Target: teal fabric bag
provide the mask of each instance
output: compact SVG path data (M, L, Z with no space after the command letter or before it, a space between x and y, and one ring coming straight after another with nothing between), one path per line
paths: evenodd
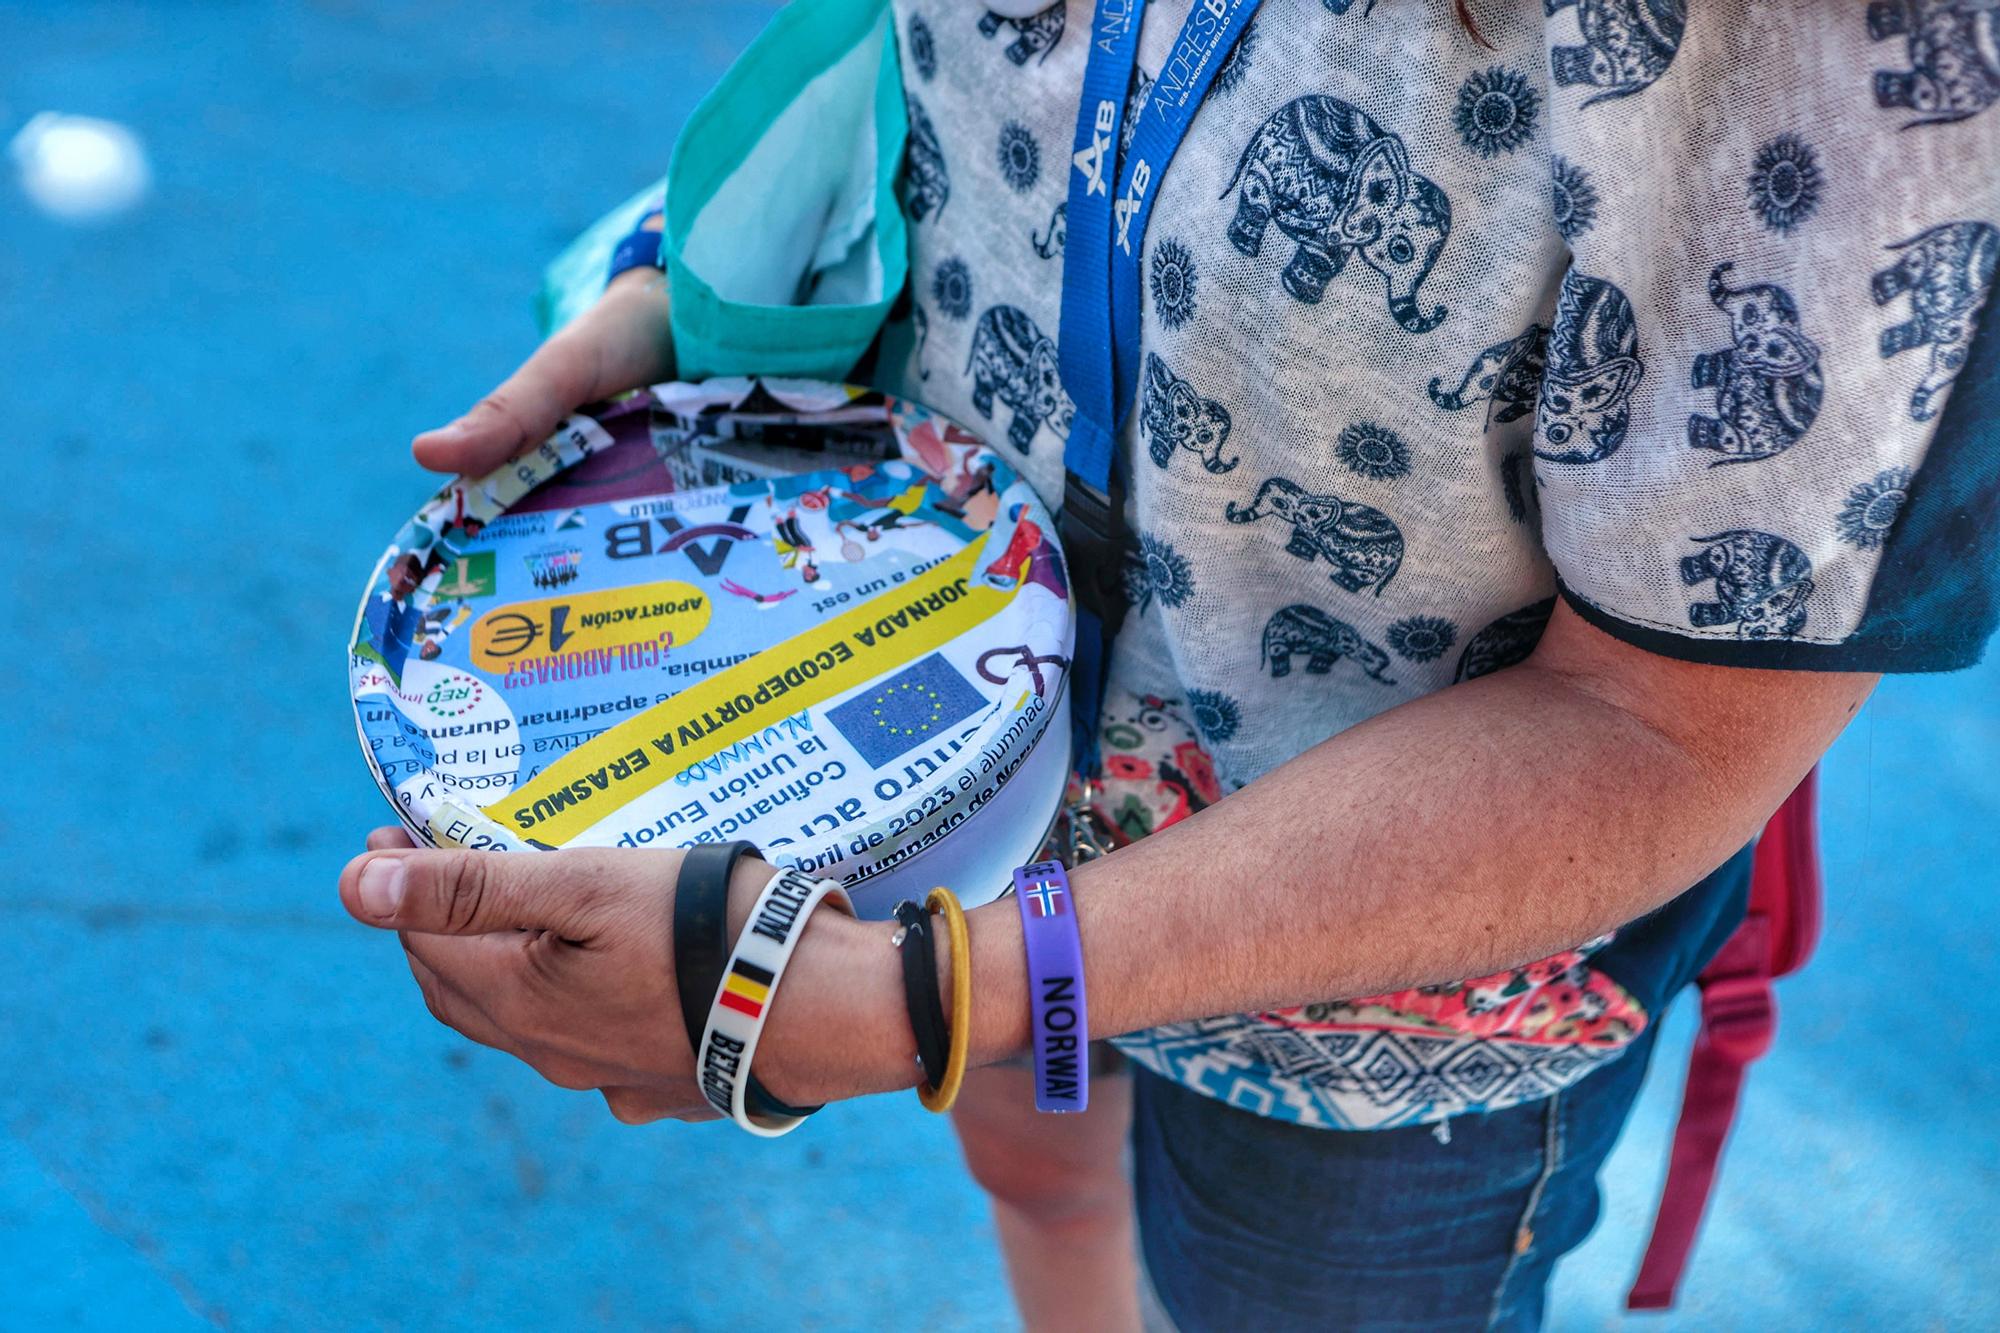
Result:
M665 191L666 221L662 252L670 285L676 372L682 378L753 374L844 380L871 343L906 280L908 235L895 190L907 126L888 0L796 0L781 10L691 114L675 144L667 176L598 221L548 267L537 305L544 333L553 332L590 305L602 291L612 250Z

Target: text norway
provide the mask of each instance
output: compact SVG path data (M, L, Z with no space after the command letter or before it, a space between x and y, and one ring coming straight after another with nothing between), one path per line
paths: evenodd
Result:
M1052 1099L1076 1100L1078 1093L1079 1038L1075 1031L1079 1019L1075 1008L1076 980L1071 976L1044 977L1041 982L1044 1006L1037 1040L1043 1055L1044 1095Z

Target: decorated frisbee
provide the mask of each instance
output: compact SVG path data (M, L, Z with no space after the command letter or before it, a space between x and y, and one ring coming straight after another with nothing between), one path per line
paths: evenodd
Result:
M1066 572L1049 515L1025 482L973 434L918 405L848 385L742 378L657 386L572 416L547 442L492 474L449 483L398 534L370 580L350 646L350 684L362 746L378 783L420 842L491 850L683 846L742 837L777 861L843 880L870 915L942 882L973 902L996 896L1047 834L1067 776L1070 613Z

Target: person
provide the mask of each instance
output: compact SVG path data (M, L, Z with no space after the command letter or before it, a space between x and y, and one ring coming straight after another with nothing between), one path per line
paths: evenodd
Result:
M970 1171L991 1194L1015 1292L1030 1328L1534 1328L1553 1266L1594 1224L1597 1171L1632 1106L1662 1010L1743 918L1748 842L1889 671L1949 670L1975 662L1993 625L1995 456L1952 416L1953 379L1991 376L1993 333L1976 333L2000 249L2000 122L1986 5L1669 4L1666 0L1269 0L1216 59L1133 252L1139 316L1129 418L1116 435L1127 491L1126 611L1099 720L1095 808L1122 846L1073 870L1094 1038L1117 1038L1132 1077L1100 1081L1085 1116L1036 1117L1018 1061L1029 1035L1020 921L1006 902L971 912L973 1063L956 1121ZM1124 7L895 0L910 135L908 301L882 334L870 379L983 429L1052 503L1062 496L1074 382L1052 395L1068 265L1079 263L1078 184L1115 151L1074 132L1087 61ZM585 851L505 858L416 850L385 832L342 875L342 898L361 922L398 931L432 1013L568 1088L599 1089L619 1119L702 1118L658 904L676 853ZM888 924L813 917L755 1063L771 1093L795 1105L912 1086L916 1071ZM667 293L656 270L633 269L466 416L414 441L427 467L476 473L533 444L575 405L671 374ZM1123 124L1170 112L1191 85L1180 42L1190 0L1145 6ZM918 378L919 328L964 372ZM734 929L768 867L743 867Z

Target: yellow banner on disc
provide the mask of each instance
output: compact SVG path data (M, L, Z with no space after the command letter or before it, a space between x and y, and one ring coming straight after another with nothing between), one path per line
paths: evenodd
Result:
M711 617L710 597L694 584L678 581L666 581L509 604L486 612L471 626L470 653L473 665L494 674L509 671L522 653L535 650L551 653L595 651L653 640L678 648L687 645L705 629Z
M971 579L986 540L983 536L962 551L910 581L701 682L602 733L568 753L505 798L484 807L484 813L511 830L544 844L561 845L692 765L782 719L892 671L945 644L999 613L1019 591L1020 581L1004 591Z

